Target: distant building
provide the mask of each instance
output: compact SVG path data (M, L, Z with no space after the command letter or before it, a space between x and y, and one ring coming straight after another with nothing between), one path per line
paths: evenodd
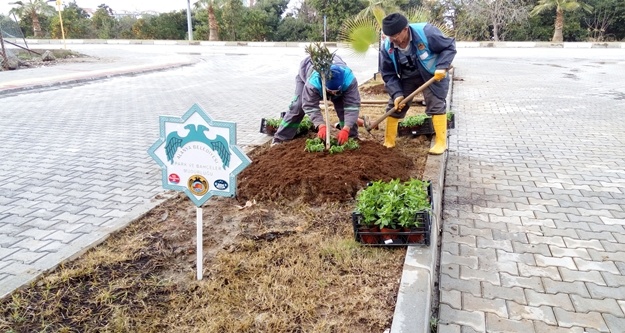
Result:
M86 12L89 18L92 18L95 13L97 9L87 8L81 7L82 10Z

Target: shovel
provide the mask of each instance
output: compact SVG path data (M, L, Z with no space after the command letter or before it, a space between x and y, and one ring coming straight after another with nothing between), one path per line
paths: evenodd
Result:
M368 121L368 117L365 117L365 121L364 126L368 133L374 128L375 128L384 120L390 115L396 112L396 108L393 107L383 115L383 116L371 123ZM433 77L427 81L404 99L401 104L403 104L411 101L417 94L421 92L435 81L434 77Z

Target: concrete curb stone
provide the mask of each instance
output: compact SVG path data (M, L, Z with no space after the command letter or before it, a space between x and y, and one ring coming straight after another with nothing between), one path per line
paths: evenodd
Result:
M391 329L390 333L425 333L431 331L432 304L438 301L438 290L436 286L439 278L438 270L439 262L439 240L442 227L442 214L443 192L445 181L445 173L448 155L448 151L441 155L428 155L424 172L423 179L432 182L432 223L430 233L430 246L408 246ZM449 88L447 98L447 112L450 112L453 93L453 70L449 74Z

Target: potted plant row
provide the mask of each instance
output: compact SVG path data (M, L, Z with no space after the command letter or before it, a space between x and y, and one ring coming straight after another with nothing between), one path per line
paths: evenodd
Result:
M429 135L434 133L432 122L430 117L425 114L419 114L406 117L399 123L398 128L398 136L408 136Z
M435 133L431 119L431 117L424 114L419 114L406 117L399 123L398 128L398 136L407 136L430 135ZM447 128L451 129L455 128L455 116L453 112L447 112Z
M429 246L431 218L431 186L429 182L416 179L411 179L405 182L401 182L397 179L389 182L377 181L369 184L369 186L359 192L356 198L356 208L352 215L352 220L355 238L359 242L364 245L383 246L401 246L423 244Z
M279 127L285 114L283 111L280 118L261 118L260 133L266 134L272 136L275 134ZM309 130L313 128L313 125L308 116L306 115L300 123L298 127L296 136L307 134Z

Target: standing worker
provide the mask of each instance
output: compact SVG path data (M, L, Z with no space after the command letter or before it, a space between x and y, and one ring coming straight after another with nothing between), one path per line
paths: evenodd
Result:
M306 114L309 115L311 121L318 130L318 137L325 140L326 126L319 104L323 99L322 85L319 73L314 70L310 55L300 63L299 73L296 77L296 86L295 95L272 141L272 146L294 138L300 123ZM337 136L338 144L344 144L350 138L358 138L358 119L361 101L357 81L351 70L338 55L334 55L330 79L326 79L326 90L327 98L332 101L339 120L340 131Z
M436 27L428 23L419 23L409 24L406 17L398 13L393 13L384 18L382 24L383 32L387 37L381 50L381 74L384 81L386 90L390 97L386 110L387 112L395 106L396 112L387 118L384 147L391 148L395 146L399 120L404 118L411 103L402 100L434 76L436 81L423 91L424 100L426 104L426 114L432 117L435 133L435 145L430 149L429 154L443 154L447 147L446 138L447 133L446 100L449 84L447 74L456 53L455 39L447 37Z

